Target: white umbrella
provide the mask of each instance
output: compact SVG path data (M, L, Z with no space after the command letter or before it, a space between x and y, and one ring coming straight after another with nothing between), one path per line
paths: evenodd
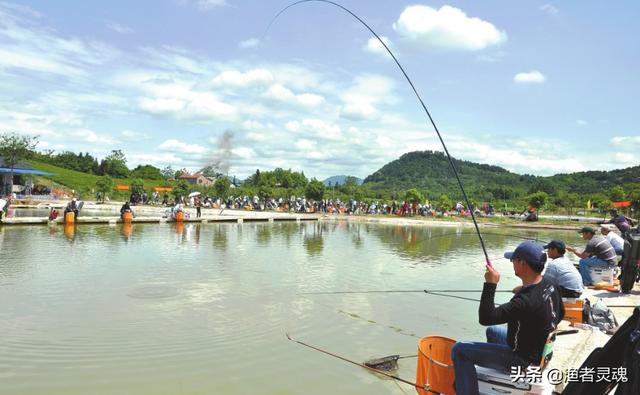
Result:
M194 196L198 196L202 193L195 191L197 192L193 192L188 195L189 198L196 197Z

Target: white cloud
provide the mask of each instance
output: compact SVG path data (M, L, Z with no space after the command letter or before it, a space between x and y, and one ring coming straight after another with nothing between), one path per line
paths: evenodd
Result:
M393 25L394 30L405 39L421 47L443 49L475 51L484 49L491 46L501 44L507 40L507 35L504 31L500 31L491 23L475 17L469 17L460 9L446 5L437 10L427 6L416 5L406 7L398 19Z
M340 126L330 123L324 121L319 119L304 119L299 126L299 130L303 132L307 132L312 133L319 138L337 140L342 138L342 134Z
M233 118L237 114L237 109L233 106L218 100L211 94L202 93L195 96L191 102L187 106L188 116L192 116L198 118L217 120L221 120Z
M229 4L224 0L198 0L197 2L198 6L202 9L210 9L223 6L227 6Z
M250 132L246 134L246 139L250 141L257 142L261 142L267 140L267 136L265 134L261 133L254 132Z
M245 49L257 47L261 44L260 40L256 38L249 38L249 39L241 41L238 45L240 49Z
M147 140L151 139L151 136L145 133L138 132L129 130L122 130L121 135L124 140L137 142L138 141Z
M299 104L310 107L312 106L316 106L324 102L326 100L323 96L315 94L306 93L304 94L296 95L296 99Z
M256 129L263 129L264 127L265 126L261 123L257 121L253 120L246 120L248 121L244 121L242 124L243 129L249 130Z
M631 146L636 145L640 146L640 136L619 136L611 138L610 142L614 145L619 146ZM638 160L640 160L640 156L638 156Z
M134 33L133 29L127 26L114 21L110 21L108 20L104 22L107 28L116 32L124 35Z
M386 56L389 56L388 52L376 37L371 37L367 42L363 49L368 52ZM384 43L387 47L391 48L391 42L388 38L384 36L380 36L380 38Z
M547 3L539 7L540 10L547 13L551 15L557 15L559 12L558 8L548 3Z
M513 79L515 83L543 83L546 81L546 77L539 70L533 70L528 72L522 72L515 75Z
M203 154L207 152L207 148L197 144L189 144L179 140L175 139L168 139L161 143L158 147L158 149L165 151L177 153L196 154Z
M285 124L285 129L288 131L292 132L296 132L300 130L300 123L297 121L290 121Z
M170 114L177 113L181 111L185 108L185 102L180 100L170 99L161 99L141 98L139 101L139 105L141 109L154 114Z
M577 125L580 126L584 126L588 125L588 122L584 120L583 120L580 119L576 121Z
M270 86L264 95L267 98L299 105L310 107L316 106L320 104L325 100L323 96L309 93L297 94L280 84L275 84Z
M68 135L75 139L85 142L91 143L106 144L113 144L117 142L111 137L104 133L98 133L89 129L81 128L76 130L68 132Z
M341 116L348 119L357 121L366 120L374 120L378 118L380 114L376 106L380 103L391 104L395 102L392 92L394 88L394 82L386 77L370 74L364 74L355 78L352 86L343 92L340 97L344 104L341 111Z
M237 70L227 70L217 75L211 82L216 86L241 87L266 85L274 81L274 76L269 70L263 69L253 69L244 73Z
M178 0L178 4L188 6L193 5L200 11L204 12L220 7L224 6L228 6L227 0Z
M305 139L296 140L294 144L298 149L307 150L313 149L315 147L316 143L316 142L311 140Z
M249 159L255 157L256 153L255 152L252 148L248 147L238 147L240 148L235 148L230 151L236 156L245 159Z

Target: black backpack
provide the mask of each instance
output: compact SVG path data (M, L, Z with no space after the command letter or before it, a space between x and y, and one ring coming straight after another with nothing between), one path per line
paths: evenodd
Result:
M595 371L599 368L608 368L612 369L626 368L627 382L618 383L605 381L597 382L570 382L563 391L561 395L606 395L618 384L615 395L640 395L640 307L636 307L632 315L616 332L602 348L595 349L585 360L580 369L591 368Z
M629 293L633 287L638 278L640 261L640 232L636 229L627 233L624 238L624 247L621 266L620 284L621 292L624 293Z

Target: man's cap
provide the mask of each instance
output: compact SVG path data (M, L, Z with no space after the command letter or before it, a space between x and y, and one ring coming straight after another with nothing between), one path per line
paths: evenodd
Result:
M566 251L566 247L564 242L560 240L552 240L552 241L545 245L543 249L548 249L553 248L559 251L559 252L563 252Z
M504 252L504 257L510 260L517 258L523 259L532 265L540 266L544 266L546 262L546 255L544 252L543 246L536 242L532 241L523 241L513 252Z
M577 232L580 233L589 233L596 234L596 230L593 227L587 226L583 227Z
M78 200L76 198L72 198L72 202L73 200L74 202Z

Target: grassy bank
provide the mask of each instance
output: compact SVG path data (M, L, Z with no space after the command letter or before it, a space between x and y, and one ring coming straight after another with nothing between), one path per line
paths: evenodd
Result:
M61 188L68 192L77 194L86 199L91 199L95 194L96 182L102 177L95 175L66 169L46 163L32 160L28 162L36 169L54 174L51 176L38 176L34 177L34 184L41 184L56 188ZM167 182L163 180L143 180L145 189L149 191L154 187L167 185ZM130 195L128 191L122 192L114 191L108 196L118 199L126 198ZM132 179L114 179L115 184L127 185L131 184Z

